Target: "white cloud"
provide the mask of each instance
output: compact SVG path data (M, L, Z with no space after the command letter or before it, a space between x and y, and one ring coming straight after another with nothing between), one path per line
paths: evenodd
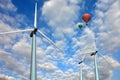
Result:
M20 41L18 41L17 43L13 45L13 48L12 48L14 52L17 54L18 56L19 54L22 55L22 57L27 57L30 58L30 53L31 53L31 46L30 43L26 40L27 39L27 37L23 38L20 39ZM24 49L26 49L24 50ZM26 38L26 39L25 39Z
M55 38L59 38L59 39L63 38L66 33L67 35L71 36L75 34L73 26L74 26L74 21L78 19L78 12L80 9L80 7L76 4L81 2L77 0L76 1L70 0L71 1L67 0L50 0L46 2L45 2L42 9L42 14L44 18L52 28L54 31L53 35Z
M8 55L11 53L8 53L2 50L0 50L0 61L4 61L5 63L4 68L8 71L9 71L14 74L18 74L20 76L29 76L25 74L29 73L28 72L22 64L17 61L14 57L15 56Z
M113 74L112 70L111 70L106 67L103 67L103 66L99 68L99 73L100 77L99 75L100 80L111 80L112 74Z
M20 51L21 47L23 47L23 46L19 44L15 44L17 43L15 42L20 43L16 40L24 36L21 36L21 34L17 35L18 34L9 34L7 35L0 35L1 36L0 39L0 49L1 47L0 54L0 65L3 61L5 64L3 66L4 69L3 70L1 66L2 71L1 69L0 71L1 73L5 73L3 75L6 73L8 72L11 73L12 77L14 75L16 75L18 79L20 79L29 80L27 79L29 76L29 65L26 65L25 59L21 60L17 53L22 52L23 52L26 50L24 49ZM0 1L0 8L2 11L0 13L0 32L8 31L12 31L18 29L21 25L23 26L24 24L27 28L28 27L26 22L25 24L25 20L27 23L27 19L26 16L20 14L16 14L16 12L17 8L15 7L11 1L12 0L3 0L5 1ZM5 75L4 80L15 80L15 79L9 76ZM12 50L13 48L14 47L15 47L14 50L16 49L15 48L17 49L16 52L14 55L13 51L14 53L15 51ZM19 50L18 48L19 46L20 48ZM27 39L26 43L28 41ZM14 46L12 45L17 45L15 46ZM26 46L25 47L27 50ZM6 52L8 51L9 53ZM2 79L1 77L0 79Z
M96 48L96 43L95 43L95 35L94 35L94 32L92 31L89 28L85 28L85 30L84 31L83 34L81 35L81 37L75 38L72 39L73 41L72 42L73 42L73 47L72 47L74 50L76 50L76 53L80 53L80 54L82 53L83 54L83 53L90 53L90 52L96 51L98 49ZM78 48L79 47L79 48ZM77 49L77 50L76 49Z
M120 69L120 63L116 60L111 57L107 56L102 56L104 57L100 57L98 60L99 66L99 76L101 80L111 80L113 73L114 69Z
M120 9L119 5L120 1L118 0L98 0L96 4L95 15L93 18L93 25L91 26L95 26L95 30L94 30L96 33L96 42L97 42L96 44L100 51L105 51L109 53L113 53L118 50L120 46L119 47L120 42L118 38L120 37L119 35L120 33L119 25L120 21ZM99 76L101 80L111 80L111 78L113 74L114 69L119 69L120 65L120 63L112 58L112 57L107 56L103 56L106 58L100 58L99 63L100 61L99 66Z
M75 72L74 73L72 69L69 69L65 72L60 71L62 70L55 70L57 71L53 74L53 78L51 79L60 80L79 80L78 73Z
M43 17L44 15L46 19L47 18L49 22L50 25L55 27L59 25L63 25L63 26L67 23L72 24L69 22L76 20L77 16L75 12L79 10L79 7L77 5L69 4L67 3L70 1L66 0L62 1L63 0L52 0L45 2L45 3L42 10Z
M15 78L13 77L2 74L0 74L0 80L15 80Z
M88 74L84 77L82 78L85 79L95 80L95 77L93 72L89 72L89 74Z
M15 12L16 11L12 12L13 13L11 16L11 12L9 10L12 9L11 10L15 10L12 8L17 8L14 6L15 7L10 7L10 4L12 6L13 5L11 1L12 0L7 0L3 1L0 1L1 2L0 5L1 6L5 7L5 10L6 10L8 6L6 5L9 5L9 9L10 8L8 11L6 11L2 10L0 13L0 20L1 18L0 23L0 31L1 33L7 31L12 31L17 29L22 25L23 27L23 25L27 27L29 27L26 25L28 24L24 22L26 21L27 23L28 19L27 20L26 16L20 14L16 14ZM16 40L15 41L16 36L19 37L20 37L20 35L14 34L10 34L6 35L1 35L0 40L0 44L4 45L0 48L8 49L12 47L12 44L14 44Z
M43 70L50 72L54 72L57 68L56 65L55 65L51 63L46 63L42 64L38 64L38 69L39 67L42 71Z
M120 68L120 63L117 60L113 59L114 58L108 57L108 56L103 56L103 57L100 57L100 63L101 63L101 65L103 66L103 65L106 66L107 68L114 68L114 69L117 69L118 68L119 69ZM104 57L104 58L103 58Z
M113 1L115 0L109 0L103 1L105 0L99 0L96 4L96 8L95 13L96 15L94 21L93 19L94 27L95 25L98 30L97 35L98 35L97 38L98 36L97 41L97 45L101 47L102 48L103 48L107 51L111 52L111 53L117 50L118 50L120 42L118 38L120 37L119 35L120 33L119 25L120 21L120 9L119 5L120 1L118 0Z
M0 44L4 45L4 48L9 48L11 47L11 44L9 43L12 43L11 40L12 39L16 38L15 37L15 35L6 35L8 36L4 35L1 35L0 38ZM0 31L1 33L5 31L14 30L11 28L12 27L2 21L0 19ZM5 44L6 44L6 45L5 46ZM9 46L10 46L10 47L9 47Z
M0 22L0 31L5 31L9 30L7 31L12 30L11 26L10 26L2 21L1 19ZM2 16L2 15L1 14L1 16Z
M12 0L6 0L2 1L2 0L0 2L0 8L4 9L5 10L12 11L16 11L17 8L15 7L11 1Z
M96 50L95 40L95 36L93 31L92 31L88 28L86 28L83 34L86 34L85 35L84 37L84 35L81 37L80 38L80 42L84 44L78 46L82 47L81 48L81 50L87 49L85 50L89 49L88 50L90 49L92 51Z

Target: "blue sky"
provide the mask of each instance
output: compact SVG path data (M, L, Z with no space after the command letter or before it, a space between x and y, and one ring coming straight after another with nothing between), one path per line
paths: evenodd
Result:
M37 25L38 29L51 39L57 46L65 52L64 54L58 50L45 39L38 33L37 34L37 76L38 80L79 80L79 68L78 62L86 55L87 55L83 64L82 63L83 69L83 80L94 80L94 57L90 56L90 54L85 54L95 51L97 48L98 52L98 56L97 61L98 59L99 74L100 80L119 80L120 78L119 74L120 70L120 49L119 51L120 45L120 39L119 41L120 33L120 29L119 25L120 21L120 10L119 6L120 2L119 0L38 0L38 13L37 20L38 24ZM0 79L9 80L29 80L30 73L31 43L30 32L26 32L22 33L10 34L4 35L0 35ZM32 29L34 24L34 10L35 0L0 0L0 33L7 31L11 31L27 29ZM85 24L81 17L84 13L89 13L92 17L90 21L88 26L85 26ZM83 24L83 28L79 29L77 26L78 22ZM104 58L100 56L101 54Z

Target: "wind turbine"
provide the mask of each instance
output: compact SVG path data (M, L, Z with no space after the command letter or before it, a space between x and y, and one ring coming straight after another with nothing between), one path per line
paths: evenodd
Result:
M82 60L77 64L81 64L78 66L80 66L79 73L80 78L78 79L83 80L83 75L82 74L83 70L82 72L83 66L83 65L84 60L85 62L86 56L90 54L91 56L95 55L98 51L94 51L96 52L91 52L82 54L80 54L85 56L82 58ZM84 55L84 54L85 54L86 55ZM94 60L94 62L95 62L95 61Z
M97 52L99 51L94 51L96 52L91 53L91 56L94 56L94 60L95 72L95 80L99 80L98 68L97 61Z
M80 67L79 72L79 76L80 76L79 80L83 80L82 70L82 66L84 65L82 65L85 60L86 55L85 55L82 60L78 63Z
M37 71L36 62L36 32L38 32L41 36L47 40L49 41L47 42L49 42L56 48L61 52L64 53L64 51L60 49L60 48L56 46L56 44L43 33L39 30L38 31L37 24L37 0L35 0L35 7L34 20L34 28L33 29L19 30L14 31L4 32L0 33L0 35L9 34L17 33L26 32L31 32L30 36L32 39L32 44L31 57L31 62L30 75L30 80L37 80L37 74L36 69Z

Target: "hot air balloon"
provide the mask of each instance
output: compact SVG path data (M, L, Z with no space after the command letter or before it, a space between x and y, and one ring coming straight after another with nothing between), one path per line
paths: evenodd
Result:
M86 13L82 15L82 18L83 20L86 24L86 26L91 18L90 14Z
M81 23L78 23L78 27L81 29L83 26Z

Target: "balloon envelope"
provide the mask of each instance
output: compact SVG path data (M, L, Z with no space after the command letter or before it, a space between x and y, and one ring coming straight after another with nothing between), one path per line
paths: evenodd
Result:
M86 24L88 23L91 18L90 14L86 13L87 14L83 14L82 18Z
M78 24L78 27L81 28L84 26L82 24Z

